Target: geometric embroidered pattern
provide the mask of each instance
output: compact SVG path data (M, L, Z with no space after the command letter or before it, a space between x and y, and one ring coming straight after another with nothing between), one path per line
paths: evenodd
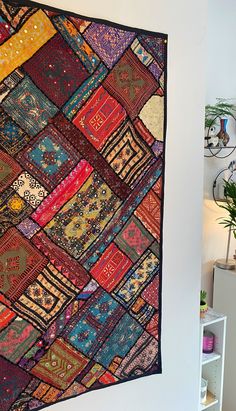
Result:
M17 301L13 305L15 311L17 312L25 318L30 318L31 321L36 327L46 329L70 302L74 296L78 294L78 289L50 264L49 264L36 279L28 287Z
M166 116L167 35L124 26L67 12L27 0L0 0L0 411L35 411L93 390L162 372L161 355L161 309L163 200Z
M89 361L85 356L76 350L60 338L61 339L56 340L47 352L46 354L39 362L31 371L31 373L49 383L61 389L66 389L75 378L85 367Z

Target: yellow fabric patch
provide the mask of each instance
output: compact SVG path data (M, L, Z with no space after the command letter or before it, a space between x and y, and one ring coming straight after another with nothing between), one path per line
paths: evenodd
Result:
M163 141L164 129L164 98L156 95L153 95L147 102L144 106L139 115L139 116L145 125L152 134L155 139L158 140Z
M19 31L3 44L0 48L0 82L14 70L21 65L35 54L39 48L43 46L56 32L54 27L46 15L41 9L29 18L29 19L22 27Z

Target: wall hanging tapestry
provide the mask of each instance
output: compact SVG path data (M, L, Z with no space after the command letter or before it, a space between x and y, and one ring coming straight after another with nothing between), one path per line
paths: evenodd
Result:
M28 1L7 0L0 3L0 237L0 411L36 410L92 390L153 374L161 373L160 335L161 327L161 284L164 152L166 120L166 69L167 35L119 25L103 20L92 19Z

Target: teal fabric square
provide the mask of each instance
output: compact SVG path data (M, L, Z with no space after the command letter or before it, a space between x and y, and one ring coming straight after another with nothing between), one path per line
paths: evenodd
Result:
M107 293L103 289L99 288L94 295L83 307L78 314L79 315L74 317L68 329L64 334L68 342L78 350L90 357L92 357L97 351L105 340L107 336L124 313L124 309Z
M44 172L50 176L58 172L59 168L69 159L68 155L64 149L58 144L52 141L47 135L40 143L40 145L36 146L29 154L29 159L31 159L34 163L43 168Z
M20 125L21 128L26 131L29 135L34 136L46 126L49 119L53 117L58 112L58 108L37 88L27 75L9 94L3 102L2 105L4 109L15 122Z
M121 319L108 338L99 350L95 357L95 360L107 368L115 357L119 356L123 358L128 352L143 332L143 330L139 323L132 318L129 314L125 314Z

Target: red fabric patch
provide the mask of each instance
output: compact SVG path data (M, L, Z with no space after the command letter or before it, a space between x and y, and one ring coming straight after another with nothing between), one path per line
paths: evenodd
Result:
M156 276L152 282L146 287L142 294L142 296L145 300L147 302L153 306L154 308L158 309L158 304L159 282L159 278Z
M0 192L8 186L17 178L21 171L22 170L19 164L10 156L2 151L0 151Z
M150 147L153 143L154 143L155 139L143 123L142 120L137 117L134 121L134 123L135 127L141 136L146 142Z
M24 68L31 77L35 83L57 106L61 107L89 75L85 68L82 64L79 59L63 39L61 35L57 34L28 61L24 64Z
M158 196L160 199L162 196L162 188L163 180L161 176L153 187L153 190Z
M63 182L56 187L51 194L49 194L46 198L32 215L31 217L43 228L54 216L59 210L78 190L86 180L89 176L93 170L93 168L87 161L82 159L78 164L71 172L63 181Z
M103 384L108 384L115 383L117 380L117 378L112 375L109 371L107 371L99 378L99 382Z
M158 331L159 315L157 312L151 319L149 323L147 324L146 329L147 331L157 339L158 339L159 335Z
M109 95L105 89L101 85L79 112L74 119L73 122L83 133L93 145L93 146L99 150L102 148L108 138L117 128L126 117L126 113L124 109L113 97Z
M14 312L12 311L7 307L2 304L0 304L1 307L0 312L0 330L6 327L12 319L16 316Z
M135 214L140 220L147 229L159 240L160 238L160 229L161 209L161 205L160 200L152 190L150 190L150 191L145 197L141 203L135 211Z
M4 293L11 301L15 301L28 286L37 276L44 267L47 261L30 243L30 242L20 235L17 229L11 227L2 238L2 242L0 248L0 286Z
M131 190L129 186L118 177L114 171L109 165L106 160L102 157L88 140L80 131L76 126L71 123L60 113L54 119L54 124L57 128L66 138L79 152L96 170L102 176L104 181L108 184L112 191L120 198L124 200L131 194Z
M122 253L114 243L111 243L102 256L91 270L91 274L100 285L108 291L112 291L132 265L132 261L124 254Z
M1 21L0 24L0 44L1 44L10 37L11 33L11 31L13 31L11 27L7 22Z

